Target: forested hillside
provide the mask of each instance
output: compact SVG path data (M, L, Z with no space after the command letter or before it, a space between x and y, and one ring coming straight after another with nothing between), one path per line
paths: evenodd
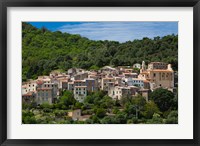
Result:
M53 32L50 31L45 28L38 29L27 23L22 23L22 75L23 81L27 79L33 78L33 79L40 75L47 75L51 70L59 69L66 70L72 67L78 67L86 69L97 69L106 65L118 66L125 65L131 66L135 63L141 63L143 60L147 63L154 61L163 61L169 63L171 63L174 70L178 70L178 36L173 34L161 38L156 36L154 39L144 38L141 40L137 40L129 41L124 43L120 43L115 41L93 41L79 35L74 35L67 33L63 33L59 31Z

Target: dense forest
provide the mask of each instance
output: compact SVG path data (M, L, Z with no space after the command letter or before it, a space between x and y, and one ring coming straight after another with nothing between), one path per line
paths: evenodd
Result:
M89 93L83 103L81 103L75 100L72 91L64 91L59 99L56 103L52 104L45 103L41 105L37 105L34 101L31 105L24 103L23 102L22 119L23 124L178 124L178 96L174 94L166 89L159 88L155 90L150 94L149 101L146 101L143 96L138 95L135 97L131 96L127 97L123 97L122 100L113 100L111 97L107 96L107 93L103 91L99 91L91 93ZM76 109L81 109L82 115L91 115L88 120L82 121L75 121L70 117L68 116L68 112Z
M162 37L156 37L152 39L148 38L144 38L141 40L136 40L128 41L124 43L120 43L116 41L99 41L89 40L88 38L82 37L79 35L74 35L67 33L63 33L59 31L53 32L50 31L44 27L40 29L36 28L28 23L22 23L22 77L23 81L30 79L34 79L41 75L47 75L50 71L58 69L65 71L66 70L73 67L77 67L85 69L91 69L96 70L106 65L119 66L126 65L131 66L135 63L141 63L143 60L147 63L154 61L163 61L169 63L171 63L174 70L178 70L178 35L170 35Z

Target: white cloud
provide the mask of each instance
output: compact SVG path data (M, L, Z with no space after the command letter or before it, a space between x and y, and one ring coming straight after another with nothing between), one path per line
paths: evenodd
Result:
M88 38L94 40L113 40L121 42L123 42L136 39L142 39L143 37L147 37L152 38L158 36L164 36L172 33L177 34L178 30L178 23L176 22L86 22L82 23L76 23L78 24L71 23L67 23L61 27L60 26L57 30L64 32L67 32L73 34L80 34L80 35Z

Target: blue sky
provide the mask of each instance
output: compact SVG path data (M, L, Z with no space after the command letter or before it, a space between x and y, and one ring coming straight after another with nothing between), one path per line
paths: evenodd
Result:
M58 31L65 32L73 34L79 34L92 40L112 40L122 42L131 41L135 39L141 39L144 37L155 38L153 37L159 36L161 37L166 35L173 34L178 34L178 22L29 22L29 23L38 28L44 27L43 26L52 31Z

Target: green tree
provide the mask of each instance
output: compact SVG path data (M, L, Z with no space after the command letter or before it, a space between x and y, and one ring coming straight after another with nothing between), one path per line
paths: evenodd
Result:
M101 124L114 124L114 118L109 116L105 116L101 121Z
M150 119L153 117L154 113L160 113L160 112L157 106L153 101L149 101L148 103L147 101L147 105L146 103L142 112L142 114L145 118Z
M64 106L69 107L71 105L75 105L76 101L73 96L73 93L70 91L64 91L63 95L64 96L60 97L60 101L58 102L62 105L66 105Z
M169 35L162 37L155 37L154 39L146 38L139 40L128 41L124 43L121 43L113 41L93 41L79 35L74 35L57 31L56 32L52 32L48 30L44 27L40 29L35 28L35 27L28 23L22 23L22 78L24 82L28 79L35 79L39 75L48 75L52 70L57 69L61 69L66 70L72 67L81 67L87 69L96 70L106 65L112 65L117 66L126 65L131 66L135 63L143 62L141 61L146 60L148 64L148 62L153 61L161 61L171 63L174 70L178 71L178 35Z
M171 108L172 104L173 106L174 94L172 92L167 90L168 89L159 88L155 90L151 93L150 94L150 99L151 99L157 104L159 109L163 112L166 111Z
M115 116L115 120L117 124L126 124L127 122L127 115L124 113L119 113Z
M36 120L34 114L28 110L26 111L22 111L22 123L25 124L36 124Z
M178 124L178 112L176 111L171 111L168 116L166 120L166 124Z
M163 124L163 120L159 114L155 113L154 114L152 119L147 121L147 124Z
M95 115L100 118L103 118L106 114L106 110L102 108L98 108L96 111Z

